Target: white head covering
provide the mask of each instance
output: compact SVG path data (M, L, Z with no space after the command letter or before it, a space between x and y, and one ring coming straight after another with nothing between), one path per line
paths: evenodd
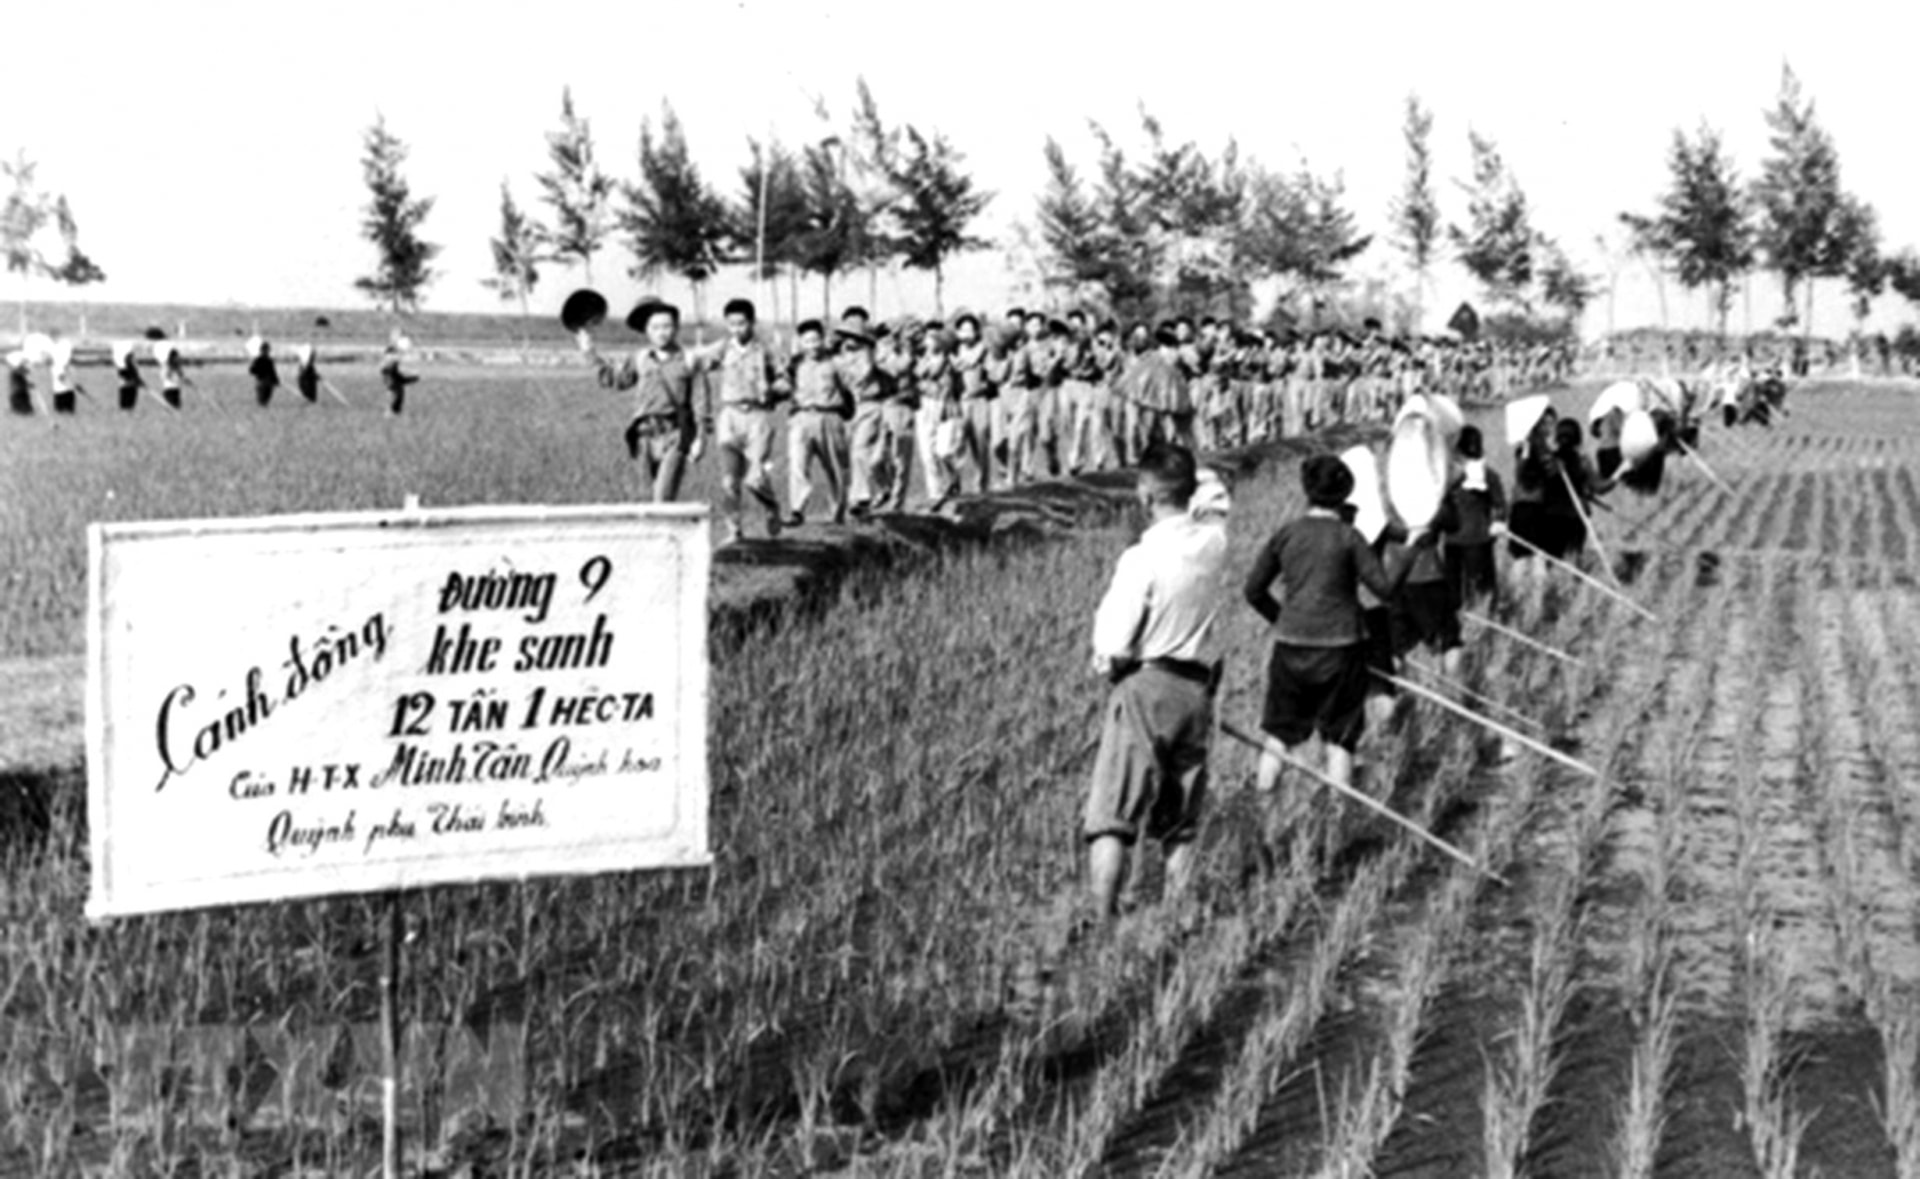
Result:
M1368 544L1374 543L1386 527L1387 519L1380 491L1379 469L1373 452L1364 445L1350 448L1339 456L1354 477L1354 487L1348 501L1356 510L1354 525Z
M135 347L131 342L123 341L117 341L112 344L111 349L112 362L116 368L124 367L129 363Z
M247 339L246 348L249 356L257 357L263 354L267 343L259 334L254 334Z
M1393 428L1386 457L1386 483L1388 500L1402 521L1411 529L1428 526L1439 513L1445 497L1449 471L1448 448L1440 427L1423 412L1404 415Z
M1189 502L1189 514L1197 519L1223 519L1229 514L1231 507L1230 491L1216 470L1204 466L1199 468L1197 475L1197 487Z
M314 344L309 343L303 343L296 346L295 355L298 362L303 367L311 364L315 354Z

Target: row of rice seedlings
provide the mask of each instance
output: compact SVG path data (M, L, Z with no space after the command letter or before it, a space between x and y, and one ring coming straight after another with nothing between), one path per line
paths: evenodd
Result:
M1583 893L1598 854L1615 785L1602 777L1580 790L1568 813L1560 860L1534 897L1528 915L1534 933L1529 946L1527 984L1520 997L1515 1026L1501 1058L1490 1061L1486 1084L1483 1136L1484 1174L1499 1176L1522 1174L1536 1116L1546 1107L1548 1092L1561 1062L1556 1047L1561 1024L1573 992L1573 980L1585 929ZM1639 702L1620 700L1599 767L1609 772L1627 736L1626 726L1639 717Z
M1872 785L1890 821L1900 869L1910 875L1920 870L1920 803L1902 786L1920 759L1912 734L1887 717L1909 717L1920 695L1912 690L1913 663L1904 661L1905 676L1895 676L1888 667L1888 652L1900 649L1885 644L1880 615L1861 596L1853 596L1838 638L1848 700L1854 702L1863 753L1873 766ZM1879 1116L1899 1174L1920 1174L1920 1092L1915 1089L1920 1073L1920 993L1868 954L1862 962L1866 971L1864 999L1867 1015L1880 1037L1883 1061Z
M1733 915L1740 957L1737 987L1743 1010L1741 1072L1743 1100L1741 1119L1758 1167L1768 1179L1790 1179L1796 1172L1800 1147L1811 1115L1793 1109L1790 1091L1791 1062L1783 1056L1783 1038L1794 995L1793 977L1775 950L1772 910L1763 893L1761 855L1768 834L1763 805L1766 788L1758 763L1764 737L1762 719L1765 692L1750 692L1741 711L1740 742L1735 754L1734 810L1738 827ZM1755 647L1762 652L1772 650L1779 629L1777 612L1769 607L1758 612ZM1770 604L1778 588L1770 565L1756 598Z
M1839 620L1816 614L1814 591L1799 595L1801 641L1811 648L1796 666L1803 708L1816 722L1805 726L1800 744L1802 793L1817 819L1825 900L1838 937L1843 983L1860 1000L1871 1002L1873 907L1863 888L1864 857L1857 828L1863 814L1862 794L1868 783L1854 783L1840 765L1841 756L1870 756L1846 692L1846 679L1839 647Z
M1597 766L1604 776L1558 793L1556 844L1562 862L1532 905L1527 986L1521 997L1515 1029L1502 1058L1489 1063L1483 1129L1484 1170L1490 1174L1518 1174L1524 1167L1534 1121L1543 1108L1559 1062L1555 1053L1556 1036L1571 995L1584 925L1584 883L1596 868L1617 786L1612 780L1615 767L1629 762L1633 739L1656 704L1678 646L1702 608L1702 595L1691 591L1686 579L1661 567L1649 599L1664 623L1646 625L1615 610L1599 625L1577 618L1574 627L1589 639L1587 675L1570 677L1569 688L1585 690L1576 702L1602 711L1585 726L1599 737Z
M1327 922L1300 979L1285 990L1284 1001L1269 1005L1256 1021L1207 1106L1188 1127L1160 1167L1167 1174L1199 1174L1215 1170L1244 1144L1258 1123L1262 1108L1287 1079L1286 1065L1294 1059L1323 1015L1339 972L1360 946L1387 898L1400 888L1425 850L1410 838L1398 838L1389 850L1362 870ZM1443 743L1433 781L1410 816L1416 822L1427 826L1448 793L1448 783L1461 780L1474 760L1474 736L1458 724L1437 730L1433 739Z
M1688 509L1673 516L1656 539L1668 547L1684 551L1703 546L1711 547L1725 542L1730 528L1743 518L1741 508L1767 489L1772 477L1756 472L1742 472L1727 476L1734 491L1731 497L1717 489L1689 499Z
M1400 1119L1411 1077L1411 1067L1427 1011L1448 976L1448 949L1459 937L1485 884L1484 875L1457 864L1426 912L1397 969L1397 1000L1388 1014L1386 1044L1372 1062L1360 1099L1343 1104L1337 1121L1329 1127L1318 1168L1319 1174L1348 1176L1372 1174L1377 1156ZM1514 779L1514 791L1495 800L1487 820L1464 851L1496 873L1509 866L1519 828L1530 811L1544 775L1523 773Z
M1898 622L1887 615L1886 608L1892 594L1868 595L1848 594L1846 623L1841 636L1843 659L1862 730L1863 744L1870 759L1880 768L1875 783L1881 804L1892 820L1893 833L1908 874L1920 876L1920 798L1900 786L1920 771L1920 741L1904 722L1920 704L1920 691L1914 691L1912 663L1902 662L1903 677L1891 665L1891 653L1902 649L1890 641Z
M1879 1032L1883 1057L1882 1086L1878 1111L1899 1175L1920 1175L1920 994L1911 983L1901 986L1888 972L1876 971L1871 981L1868 1003L1869 1014Z
M1652 1179L1667 1119L1666 1099L1678 1026L1678 989L1674 975L1676 945L1672 901L1685 852L1681 820L1695 752L1719 662L1692 653L1682 667L1693 674L1672 689L1648 760L1654 807L1653 850L1646 863L1629 930L1628 966L1624 990L1633 1037L1627 1090L1616 1105L1616 1129L1611 1150L1615 1173L1627 1179Z
M1024 1126L1015 1132L1018 1154L1032 1164L1016 1173L1038 1175L1090 1173L1098 1168L1101 1155L1126 1119L1141 1109L1197 1034L1216 1016L1232 985L1260 955L1299 931L1318 874L1307 867L1291 872L1264 891L1250 910L1223 923L1208 952L1180 962L1154 995L1150 1010L1131 1027L1125 1047L1101 1069L1081 1098L1063 1107L1048 1121ZM1326 838L1322 827L1334 818L1330 814L1291 833L1292 863L1309 867Z
M1633 1037L1627 1090L1616 1105L1616 1129L1611 1152L1615 1173L1627 1179L1652 1179L1667 1119L1666 1099L1678 1026L1678 990L1674 976L1676 941L1673 914L1674 889L1686 856L1681 822L1695 754L1720 662L1695 649L1679 656L1681 681L1670 686L1659 713L1662 718L1645 758L1654 811L1653 850L1645 865L1640 890L1630 923L1628 962L1624 990ZM1699 633L1690 625L1681 629L1689 637ZM1725 599L1724 587L1714 597Z

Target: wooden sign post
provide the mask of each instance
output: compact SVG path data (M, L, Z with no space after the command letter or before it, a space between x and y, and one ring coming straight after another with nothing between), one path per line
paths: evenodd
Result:
M707 602L712 551L704 506L439 509L89 527L88 804L92 858L89 919L350 893L385 893L382 986L387 1166L397 1167L399 894L434 884L708 865Z

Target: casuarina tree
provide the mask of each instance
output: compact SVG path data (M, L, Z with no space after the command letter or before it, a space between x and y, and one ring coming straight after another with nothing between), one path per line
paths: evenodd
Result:
M696 321L704 321L703 297L705 284L723 263L731 222L725 203L706 183L691 157L682 125L671 106L664 104L658 136L649 121L642 120L639 182L626 187L627 205L620 218L637 262L634 273L641 278L667 272L683 277L692 285Z
M741 187L730 234L736 255L754 260L756 280L770 282L786 271L792 283L789 312L798 319L797 279L803 239L809 228L807 192L795 156L775 140L764 143L749 139L750 162L740 170Z
M609 232L614 180L597 165L589 122L575 112L569 88L563 88L561 127L547 135L548 154L553 168L536 176L546 203L553 209L554 221L550 236L554 255L558 260L578 259L588 285L592 284L592 259Z
M503 302L517 302L521 311L523 326L530 317L529 298L539 279L539 266L550 257L546 254L546 234L540 226L521 210L513 198L507 181L503 179L500 192L500 221L497 233L489 242L494 273L482 283L497 293Z
M376 248L377 264L373 274L354 279L355 287L395 314L417 311L425 288L436 276L429 264L439 254L440 246L424 241L418 233L434 204L433 198L415 198L401 170L409 152L403 143L387 129L383 116L379 116L364 134L363 175L371 197L363 212L362 235Z
M1652 215L1628 214L1623 218L1644 248L1657 254L1687 289L1710 288L1718 333L1724 338L1734 285L1754 263L1754 234L1748 197L1717 132L1703 124L1692 139L1676 128L1668 154L1669 182Z
M1391 241L1405 255L1416 279L1416 318L1425 293L1440 227L1440 215L1436 195L1433 188L1431 138L1434 117L1415 94L1408 94L1403 134L1405 145L1405 175L1401 191L1390 206Z
M1804 97L1797 78L1789 66L1783 66L1781 86L1774 108L1766 113L1772 151L1752 189L1758 209L1758 244L1763 258L1781 277L1786 310L1782 322L1802 321L1803 337L1811 332L1813 313L1813 278L1845 273L1845 252L1838 238L1844 209L1837 151L1829 134L1816 120L1813 100ZM1804 317L1795 308L1795 297L1803 281L1806 285Z
M0 162L0 174L8 183L4 204L0 204L0 256L4 256L6 271L20 277L19 330L24 335L27 330L26 304L30 283L34 277L44 277L77 288L105 279L104 271L78 246L77 225L66 197L43 189L37 181L37 165L20 150L12 162Z
M935 281L935 311L943 316L944 262L956 252L984 247L987 243L969 232L972 223L991 200L991 194L979 190L963 168L963 155L941 134L924 135L915 127L907 126L900 149L893 154L890 176L896 192L892 207L902 258L909 267L931 271Z
M1470 131L1469 140L1472 156L1473 180L1461 184L1469 199L1468 223L1449 225L1449 237L1463 266L1482 284L1493 301L1511 306L1522 305L1533 279L1536 236L1532 230L1527 199L1492 140Z

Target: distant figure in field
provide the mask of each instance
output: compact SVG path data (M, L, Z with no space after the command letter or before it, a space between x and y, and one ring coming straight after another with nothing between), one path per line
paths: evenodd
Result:
M302 397L310 404L317 402L321 381L317 368L316 349L311 343L303 343L295 347L295 355L296 363L295 386Z
M256 402L262 408L268 407L274 391L281 383L275 362L272 358L269 342L261 338L255 337L249 342L252 355L248 371L254 382Z
M72 375L74 345L72 340L63 336L55 339L48 361L49 375L53 413L71 415L76 412L79 388Z
M152 349L155 362L161 372L161 396L164 403L174 410L182 409L183 402L182 388L185 378L183 357L178 347L171 340L161 339L153 342Z
M19 415L31 415L35 413L32 391L31 367L26 352L17 349L5 354L8 385L8 403L10 412Z
M397 416L403 412L406 388L420 379L419 375L403 372L402 358L410 343L397 329L392 335L384 351L380 372L383 383L389 394L388 416Z
M1083 820L1093 904L1103 919L1117 916L1131 848L1144 832L1165 848L1167 893L1177 897L1192 885L1193 849L1204 803L1218 664L1212 660L1214 631L1229 556L1225 520L1189 512L1199 481L1193 454L1184 447L1163 444L1149 447L1141 457L1135 492L1153 520L1138 542L1121 555L1095 617L1093 631L1094 669L1112 681Z
M118 403L121 410L130 412L134 410L144 384L135 356L135 345L129 341L113 344L112 359L118 384Z

